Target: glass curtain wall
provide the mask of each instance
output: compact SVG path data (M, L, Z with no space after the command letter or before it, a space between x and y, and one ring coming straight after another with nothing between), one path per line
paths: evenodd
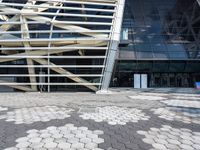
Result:
M194 85L194 82L199 80L200 67L200 6L196 0L126 0L126 4L125 9L122 33L123 38L128 36L129 44L128 45L121 45L116 67L116 73L113 77L113 79L118 78L120 86L133 86L133 73L147 73L148 75L150 87L190 87ZM178 83L179 78L185 78L182 80L187 80L188 84L182 84ZM123 83L124 79L128 79L127 83ZM166 76L170 76L169 78L165 79ZM123 34L127 33L127 35Z

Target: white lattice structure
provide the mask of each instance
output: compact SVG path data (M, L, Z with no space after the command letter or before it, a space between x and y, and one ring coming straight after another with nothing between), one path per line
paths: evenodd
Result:
M66 89L86 88L94 91L101 90L105 90L108 88L113 68L114 61L119 41L124 4L124 0L19 0L0 0L0 86L5 86L24 91L34 91L41 90L46 91Z

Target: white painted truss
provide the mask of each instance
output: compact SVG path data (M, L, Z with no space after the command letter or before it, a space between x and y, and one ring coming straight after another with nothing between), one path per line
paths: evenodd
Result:
M95 91L108 88L112 72L115 59L115 55L118 47L124 6L124 0L19 0L0 0L0 86L7 86L14 89L25 91L35 91L39 90L50 91L55 88L52 86L62 86L62 88L81 87Z

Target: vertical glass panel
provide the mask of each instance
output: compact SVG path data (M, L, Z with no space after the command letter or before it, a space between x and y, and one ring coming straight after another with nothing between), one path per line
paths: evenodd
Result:
M136 52L137 54L137 59L152 59L153 58L153 54L152 51L140 51Z
M186 66L185 62L174 62L170 63L169 67L169 71L172 72L184 72L185 68L185 64Z
M138 59L142 58L145 54L145 53L139 51L143 51L153 51L155 58L162 58L174 60L200 59L200 55L198 51L200 50L199 40L200 26L199 13L200 15L200 6L196 0L160 0L126 0L126 6L124 16L123 28L128 28L132 36L131 36L129 40L132 40L133 44L141 44L140 46L136 45L134 49L139 55ZM146 44L151 44L151 50L150 47L147 47ZM152 59L151 54L147 59ZM188 20L188 16L192 16Z
M169 63L166 61L156 61L153 63L153 67L152 71L155 72L168 72L169 70Z
M128 40L128 28L123 28L121 34L121 40Z

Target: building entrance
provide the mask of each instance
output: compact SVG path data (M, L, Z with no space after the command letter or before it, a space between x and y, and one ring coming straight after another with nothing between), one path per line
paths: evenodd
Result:
M155 73L150 75L150 81L151 79L150 86L153 87L193 87L195 83L196 79L194 75L185 73L184 74L180 73Z
M145 75L147 75L147 76L145 80L147 81L147 87L158 87L156 88L163 87L180 87L184 88L189 87L195 87L195 82L199 82L200 80L200 74L179 73L178 73L150 73ZM121 72L117 75L119 76L115 76L112 81L111 86L116 87L136 87L136 85L140 85L142 84L144 79L141 78L141 74L140 74L132 72ZM146 74L144 73L143 73L142 74Z

